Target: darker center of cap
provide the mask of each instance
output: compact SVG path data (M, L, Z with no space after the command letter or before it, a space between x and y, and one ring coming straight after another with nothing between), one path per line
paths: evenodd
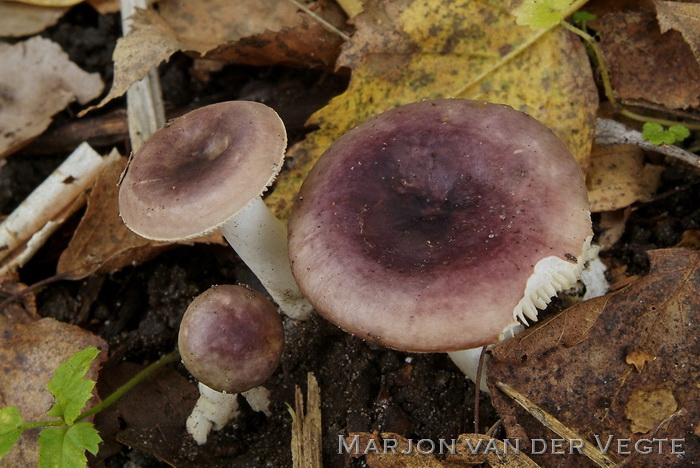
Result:
M384 267L408 275L443 268L453 268L455 263L477 263L491 251L496 251L504 238L505 220L509 215L498 190L473 180L470 175L460 172L454 164L432 152L426 157L408 160L384 160L375 165L374 172L368 171L365 175L361 190L347 202L355 216L349 228L355 231L355 237L366 255ZM387 178L375 174L396 174ZM383 165L394 166L385 168L377 167Z

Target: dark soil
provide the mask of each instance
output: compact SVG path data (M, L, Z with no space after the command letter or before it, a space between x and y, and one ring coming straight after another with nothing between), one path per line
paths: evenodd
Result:
M254 412L242 401L242 415L233 423L211 436L208 444L198 447L184 432L184 420L196 396L195 384L181 365L173 365L136 391L96 421L106 441L94 466L237 466L291 466L290 443L291 418L286 405L293 405L295 386L306 388L307 373L312 372L318 380L322 396L324 466L362 466L362 460L352 460L338 454L338 436L353 431L390 431L414 439L450 439L464 432L473 432L473 387L444 354L406 354L371 345L346 334L318 317L303 323L285 322L287 346L280 368L266 385L272 397L271 416ZM214 284L246 283L259 288L255 279L230 248L202 245L175 248L144 264L76 282L61 281L48 285L37 295L40 314L78 324L107 339L111 356L102 371L100 385L104 393L138 369L175 348L179 319L193 297ZM207 83L199 81L191 71L192 58L178 54L160 69L167 109L175 113L210 102L232 99L252 99L264 102L279 111L288 128L292 142L300 140L309 129L302 126L307 117L344 89L348 78L322 71L248 67L229 65L211 75ZM648 269L647 250L677 245L684 231L700 228L700 176L686 168L669 163L655 201L635 205L621 240L602 256L610 266L627 265L627 275L644 274ZM85 70L99 72L108 84L112 79L111 54L120 30L118 15L99 16L86 6L78 6L44 35L60 43L74 61ZM0 210L7 215L67 154L40 155L30 149L10 157L0 173ZM21 280L29 285L50 276L79 219L80 213L51 239L45 248L21 272ZM498 420L487 398L481 397L481 433ZM55 131L75 119L76 107L62 113L51 128ZM124 100L117 100L91 116L92 119L124 107ZM124 154L129 151L123 134L114 142Z

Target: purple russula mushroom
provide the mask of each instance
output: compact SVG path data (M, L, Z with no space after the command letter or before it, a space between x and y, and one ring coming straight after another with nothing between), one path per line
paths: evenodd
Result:
M119 196L120 213L124 222L131 230L145 238L162 241L175 241L194 238L219 228L239 256L256 275L283 312L294 318L304 318L312 311L311 306L301 294L291 273L287 251L287 233L285 227L266 207L261 196L276 177L282 165L287 141L284 124L274 110L263 104L245 101L233 101L206 106L179 117L154 133L134 155L121 185Z
M538 309L544 309L554 294L577 281L589 248L592 232L586 188L579 166L567 148L551 131L531 117L508 106L462 99L428 100L397 107L372 118L342 136L324 153L303 183L289 223L289 246L292 270L301 290L319 313L353 335L399 350L422 352L458 351L493 344L511 333L518 325L537 320Z
M251 389L265 382L277 368L283 351L284 335L281 319L275 306L262 294L242 286L221 285L212 287L194 299L186 311L181 322L178 340L179 351L184 365L199 382L201 396L187 423L188 430L199 444L204 443L211 428L220 429L234 416L237 406L236 395Z

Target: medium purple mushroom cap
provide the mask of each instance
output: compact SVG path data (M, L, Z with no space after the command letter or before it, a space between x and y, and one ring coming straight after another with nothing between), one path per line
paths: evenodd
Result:
M179 349L183 362L192 375L205 385L219 392L240 393L262 384L272 375L280 362L284 343L284 334L281 318L275 306L262 294L241 286L229 285L219 285L209 289L194 299L186 311L181 322L178 340Z
M145 238L164 241L174 241L196 237L216 229L234 216L251 200L261 195L274 180L282 167L287 140L284 124L274 110L261 103L246 101L233 101L213 104L197 109L171 121L153 134L133 156L119 191L119 206L123 221L131 230Z
M526 319L536 320L536 307L543 308L555 293L576 280L592 234L587 194L580 168L563 143L547 128L533 118L508 106L461 99L427 100L394 108L370 119L341 137L324 153L303 183L289 223L289 247L293 273L302 291L318 312L351 334L395 349L424 352L463 350L497 342L507 329Z

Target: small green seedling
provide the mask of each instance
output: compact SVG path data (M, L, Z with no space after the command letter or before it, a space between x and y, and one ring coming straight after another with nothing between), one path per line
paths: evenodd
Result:
M584 10L581 10L574 12L571 18L573 22L579 25L582 30L587 31L587 23L592 20L596 19L596 15Z
M90 366L99 353L97 347L90 347L77 352L56 369L46 388L54 397L54 405L47 411L46 416L53 419L25 422L16 406L8 406L0 409L0 459L9 452L25 430L42 427L38 440L39 450L39 467L78 468L87 466L86 450L96 456L102 439L92 423L83 420L103 410L115 402L158 369L180 358L178 351L169 353L140 371L101 402L89 409L85 409L86 403L90 400L96 381L84 378Z
M25 422L16 406L8 406L0 409L0 457L4 457L11 449L26 429L43 428L39 435L39 467L81 467L87 465L85 450L97 455L99 442L103 441L91 422L80 422L86 415L82 411L91 397L95 381L84 378L90 365L99 353L97 347L90 347L77 352L56 369L46 388L54 397L54 404L45 415L53 419Z
M653 122L646 122L643 126L642 137L654 145L660 145L665 144L672 145L682 141L691 135L689 129L682 125L672 125L665 129L661 124Z

